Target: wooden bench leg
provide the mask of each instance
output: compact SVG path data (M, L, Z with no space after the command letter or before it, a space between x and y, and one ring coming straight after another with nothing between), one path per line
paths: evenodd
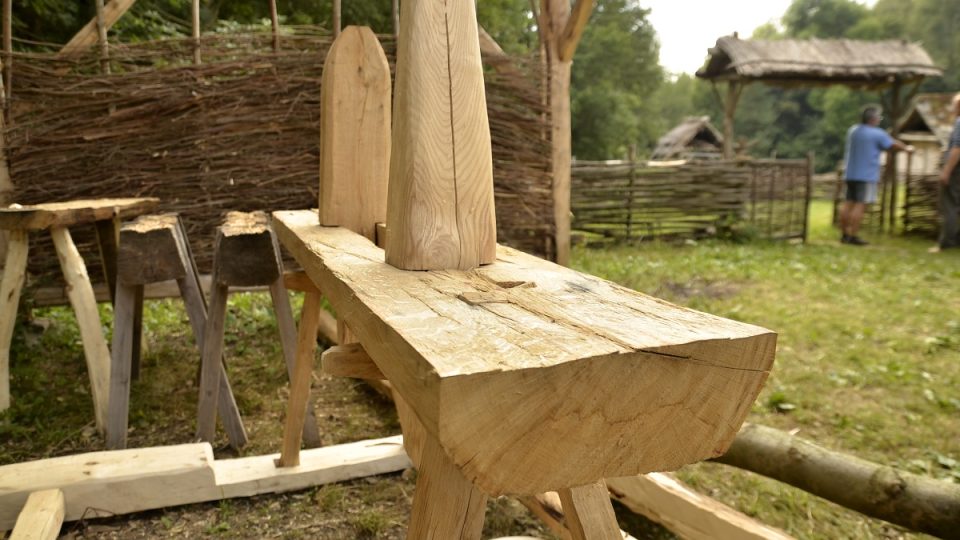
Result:
M0 284L0 412L8 409L10 405L9 371L10 355L10 347L15 324L21 290L25 280L27 256L28 252L28 236L26 231L20 230L14 230L9 232L8 242L2 280Z
M50 489L31 493L19 515L9 540L55 540L59 535L65 515L65 500L63 492L59 489Z
M142 299L143 285L126 285L118 282L114 310L114 331L112 345L109 406L107 418L106 435L107 449L126 449L129 406L129 400L133 361L132 354L135 328L134 315L137 308L137 296Z
M299 466L299 456L304 422L309 395L317 344L317 328L319 323L320 299L320 291L306 292L298 334L296 361L287 408L281 454L277 464L280 467Z
M202 352L198 416L197 438L202 441L213 442L215 437L217 405L219 396L221 381L223 338L228 288L218 283L215 274L211 290L210 303L204 333Z
M591 485L572 488L560 489L559 493L566 521L566 525L571 534L573 540L623 540L605 482L601 481Z
M407 540L479 540L481 536L486 508L487 496L465 477L451 461L434 438L428 435L424 439L423 452L414 497L412 512L407 536Z
M68 296L76 315L83 345L92 391L97 428L102 433L105 427L109 393L110 354L103 334L95 297L85 265L67 229L63 227L55 227L50 230L63 274L67 285Z
M287 292L282 276L270 285L270 290L279 332L289 380L293 384L296 362L297 330ZM313 402L308 396L306 415L303 430L303 439L308 447L321 447L321 441L318 429Z

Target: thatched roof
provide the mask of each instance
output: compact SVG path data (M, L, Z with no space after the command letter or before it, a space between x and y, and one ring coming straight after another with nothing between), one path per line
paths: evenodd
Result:
M742 40L733 35L718 39L716 46L710 49L707 63L696 74L700 78L726 80L762 81L783 84L844 84L856 86L880 87L892 84L895 80L906 81L942 75L942 71L934 65L929 55L920 45L901 40L871 41L840 39L780 40Z
M929 94L919 94L916 98L913 109L905 118L901 124L899 129L901 133L929 133L937 138L941 145L946 146L953 128L955 119L952 113L951 104L954 93L931 93Z
M689 117L659 139L651 157L654 160L667 160L679 158L685 153L694 152L719 152L722 148L722 135L710 122L709 115L700 117Z

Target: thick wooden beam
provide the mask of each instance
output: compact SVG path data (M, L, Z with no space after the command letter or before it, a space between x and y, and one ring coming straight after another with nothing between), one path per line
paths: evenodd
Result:
M227 213L223 223L218 229L215 265L219 271L218 276L219 282L230 287L245 287L268 286L275 282L281 275L281 264L273 232L267 215L263 212L238 212L232 211Z
M559 59L562 61L572 61L575 51L583 33L593 8L594 0L576 0L565 25L558 37L558 45Z
M15 205L5 208L0 208L0 228L9 230L18 229L40 230L52 227L66 227L80 223L89 223L113 218L122 214L138 215L153 209L160 201L155 198L132 198L128 199L112 199L78 200L68 202L31 205Z
M98 19L94 16L58 53L58 57L69 57L81 54L98 42ZM137 0L112 0L103 7L103 20L104 32L110 29L132 6Z
M430 0L405 0L401 5L401 30L397 55L393 139L391 154L386 253L388 264L407 270L442 269L468 269L493 262L496 250L496 226L494 208L491 143L474 2L437 2Z
M54 540L58 537L64 518L65 505L63 492L59 488L32 492L27 499L26 503L18 518L9 540Z
M215 461L210 445L205 443L89 453L0 466L0 532L11 529L31 492L40 490L61 489L66 499L65 519L69 521L111 516L192 503L289 491L362 477L399 471L410 467L410 462L403 450L401 437L396 436L303 451L299 468L279 469L273 465L278 454Z
M321 224L327 226L340 226L357 232L372 240L375 236L375 224L387 220L387 183L390 167L391 129L391 91L390 66L376 36L369 27L348 26L334 42L325 60L321 89L320 170L319 204Z
M711 540L721 538L728 540L791 540L790 536L779 530L761 523L711 498L694 491L671 475L662 473L652 473L647 475L607 479L610 496L624 505L632 511L659 523L679 536L688 540Z
M732 440L766 378L774 357L775 335L764 329L677 307L597 278L579 273L505 247L499 248L497 262L472 271L405 272L384 263L384 252L362 236L337 228L318 227L317 213L309 211L275 212L274 224L279 238L320 288L378 366L457 465L488 494L530 494L590 483L602 478L671 469L720 454Z
M359 343L352 343L344 346L330 347L321 354L321 364L324 372L332 376L357 378L371 380L385 380L384 375Z

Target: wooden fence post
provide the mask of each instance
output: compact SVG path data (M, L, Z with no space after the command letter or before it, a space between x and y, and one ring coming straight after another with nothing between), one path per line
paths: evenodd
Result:
M194 64L201 65L200 38L200 0L192 0L192 34L194 45L194 49L193 54Z
M270 7L271 23L273 42L273 49L275 53L279 50L279 21L276 0L270 0L269 3Z

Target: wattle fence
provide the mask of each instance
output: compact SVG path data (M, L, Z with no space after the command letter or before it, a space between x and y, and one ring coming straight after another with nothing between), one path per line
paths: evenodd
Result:
M572 171L572 195L573 228L588 242L637 241L659 238L695 238L715 236L744 236L781 240L806 239L808 207L812 193L812 158L801 160L749 160L686 162L681 164L648 162L575 162Z

